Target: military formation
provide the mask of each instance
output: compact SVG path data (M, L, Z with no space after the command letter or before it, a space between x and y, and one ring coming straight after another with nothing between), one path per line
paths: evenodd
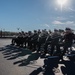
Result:
M12 45L15 45L20 47L24 47L30 49L32 51L34 51L42 53L44 55L48 54L47 53L51 55L49 56L60 56L60 60L61 58L63 61L63 56L67 51L69 47L71 51L71 48L73 44L74 43L75 43L74 39L75 41L75 36L74 31L70 28L65 28L65 30L60 32L60 31L56 29L55 28L53 32L50 30L48 31L45 29L41 31L39 28L39 30L35 30L32 32L33 31L23 32L23 31L18 33L18 35L16 37L12 38Z

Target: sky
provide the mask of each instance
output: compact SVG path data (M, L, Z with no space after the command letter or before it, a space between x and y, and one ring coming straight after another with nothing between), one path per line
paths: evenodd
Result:
M66 2L62 2L62 0L61 1L60 3L59 0L0 0L0 30L7 31L18 31L24 30L22 31L27 31L31 30L32 31L36 29L36 30L41 29L41 30L43 29L47 29L47 30L51 29L52 30L56 28L57 29L66 29L64 28L69 27L75 30L75 0L66 0ZM19 27L19 30L18 29Z

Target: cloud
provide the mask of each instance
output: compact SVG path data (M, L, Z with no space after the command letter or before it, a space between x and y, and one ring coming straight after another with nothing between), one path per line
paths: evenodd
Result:
M67 18L61 17L57 17L56 20L67 20Z
M40 24L40 26L45 28L49 28L51 26L48 24Z
M70 7L64 7L65 12L66 11L70 11L75 12L75 9L74 9Z
M72 25L75 24L75 22L73 21L66 21L65 24L69 24L67 25L72 24Z
M52 24L57 25L70 25L68 26L73 25L75 25L75 22L73 21L68 21L64 22L60 21L53 21Z
M45 24L46 27L51 27L47 24Z
M75 11L75 10L71 8L67 8L70 9L68 10Z
M64 23L60 21L53 21L52 24L56 25L60 25Z

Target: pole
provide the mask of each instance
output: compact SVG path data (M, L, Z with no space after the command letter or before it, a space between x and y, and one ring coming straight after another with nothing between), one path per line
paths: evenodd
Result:
M1 38L2 36L2 29L1 31Z

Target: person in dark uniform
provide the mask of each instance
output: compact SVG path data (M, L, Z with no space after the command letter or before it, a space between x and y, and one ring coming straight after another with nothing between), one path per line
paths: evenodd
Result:
M42 55L46 55L46 54L48 51L48 45L51 45L51 31L49 29L49 32L45 42L44 49L44 54Z
M28 38L26 39L28 46L29 49L31 49L31 39L33 35L34 34L30 31L28 31Z
M23 38L24 44L26 49L27 46L27 42L28 34L26 31L25 34Z
M39 34L38 41L38 46L37 44L38 48L37 52L39 52L42 44L44 44L46 39L48 35L48 32L45 30L41 30L43 31Z
M63 46L64 49L62 54L60 58L61 59L63 60L63 56L66 52L68 49L68 47L71 47L73 42L74 39L75 41L75 36L71 29L70 28L66 28L65 30L65 34L63 39L64 41L64 48Z
M30 42L31 42L30 46L33 52L34 51L36 50L36 48L38 37L38 33L35 29L34 32Z
M54 32L51 36L51 54L50 54L52 57L55 49L56 47L56 53L60 53L60 49L59 40L61 37L60 32L59 34L58 30L54 29Z
M20 46L22 36L20 35L22 35L20 31L15 41L17 46Z

